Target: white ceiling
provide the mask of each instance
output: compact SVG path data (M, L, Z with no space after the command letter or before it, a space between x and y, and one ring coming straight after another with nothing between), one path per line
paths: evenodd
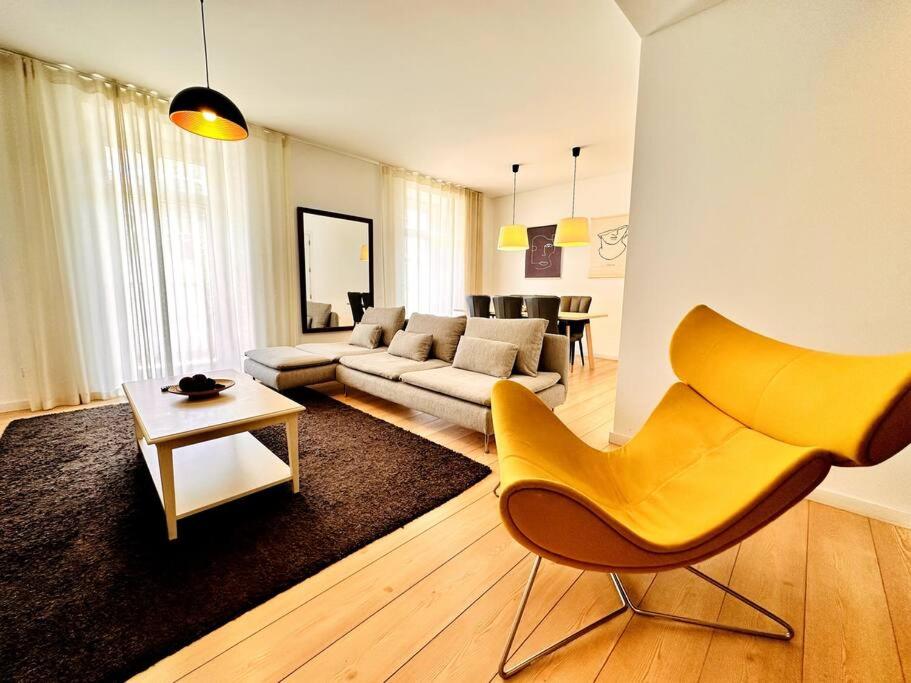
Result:
M580 144L579 179L631 169L632 161L640 38L613 0L430 0L318 0L207 0L206 6L212 86L230 96L250 121L312 141L470 186L496 196L512 191L511 163L521 163L519 189L531 189L570 180L572 146ZM3 0L0 9L0 45L169 94L204 80L198 4L195 0Z

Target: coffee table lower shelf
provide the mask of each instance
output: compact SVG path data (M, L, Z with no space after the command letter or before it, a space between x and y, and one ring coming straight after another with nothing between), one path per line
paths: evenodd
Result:
M178 520L219 505L274 486L292 481L291 468L248 432L240 433L173 449L173 463L176 516ZM157 449L141 439L138 443L159 497L164 507Z

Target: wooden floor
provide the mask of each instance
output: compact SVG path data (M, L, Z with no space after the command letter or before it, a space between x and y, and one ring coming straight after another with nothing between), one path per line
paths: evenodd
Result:
M496 451L484 455L481 436L442 420L355 391L346 398L334 383L324 390L335 398L489 464L495 473L468 491L240 617L137 676L138 681L228 681L232 680L495 681L497 661L534 558L509 537L499 522L493 490L497 481ZM780 614L797 629L791 643L763 640L623 614L523 672L513 680L610 681L796 681L898 681L911 674L911 531L818 504L805 501L744 543L700 565L700 569ZM619 604L607 577L544 562L517 636L520 658L611 611ZM624 575L632 599L647 608L764 628L763 620L683 570L656 575ZM556 411L573 430L593 446L606 449L612 422L617 364L602 360L595 371L575 369L567 403Z

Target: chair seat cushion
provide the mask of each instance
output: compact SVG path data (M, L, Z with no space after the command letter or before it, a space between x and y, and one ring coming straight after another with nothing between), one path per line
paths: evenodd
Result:
M409 384L484 406L490 406L493 386L501 379L488 375L451 367L445 367L437 369L401 374L401 380ZM534 377L516 374L507 379L520 384L533 392L540 392L558 383L561 375L554 372L540 372Z
M324 365L333 362L330 358L301 350L297 348L286 346L275 346L246 351L245 355L260 364L278 370L287 370Z
M440 359L429 359L425 361L417 361L407 358L393 355L387 352L382 353L361 355L351 355L342 357L339 362L346 367L373 375L396 381L400 379L403 373L426 370L431 370L449 365Z
M343 357L351 355L368 354L387 351L385 347L380 347L372 349L368 349L363 347L342 342L336 343L330 343L308 343L297 345L295 348L313 355L320 356L326 359L330 362L335 362Z
M586 445L561 424L548 424L551 414L544 408L534 423L541 428L533 434L520 433L535 408L520 401L509 410L525 414L521 421L503 420L494 412L504 489L500 508L521 536L554 557L570 558L580 566L646 569L686 564L719 551L770 521L812 490L828 472L830 453L816 449L785 444L750 429L715 408L685 384L673 385L640 432L621 449L604 453Z

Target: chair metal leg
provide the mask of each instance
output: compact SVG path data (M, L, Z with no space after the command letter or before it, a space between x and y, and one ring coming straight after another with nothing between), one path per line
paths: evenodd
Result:
M783 628L784 632L763 631L670 614L641 609L630 602L628 596L624 598L635 614L642 616L662 618L689 624L719 629L736 633L786 641L793 638L794 630L786 621L770 611L746 597L691 566L685 568L695 575L760 613ZM618 589L625 594L625 589L621 582Z
M533 564L529 579L522 596L499 665L499 675L505 679L510 678L536 661L552 653L629 609L636 615L647 617L657 617L694 625L720 629L737 633L781 640L790 640L794 634L793 628L783 619L749 599L692 567L686 567L689 571L767 617L784 628L785 632L767 632L681 616L642 609L633 604L619 576L613 572L609 574L621 603L620 607L601 618L567 636L550 646L532 655L510 668L506 668L512 646L532 589L542 558L537 556Z
M631 606L625 593L620 591L619 579L614 573L610 575L622 604L619 608L611 612L607 615L576 631L550 646L532 655L509 669L506 668L507 662L511 654L511 649L542 558L537 556L533 564L529 579L522 596L517 613L513 622L508 639L499 664L499 675L505 679L510 678L536 661L552 653L572 641L584 635L627 610Z
M581 359L581 363L584 368L585 365L585 359L582 341L581 337L578 341L579 347L579 351Z

